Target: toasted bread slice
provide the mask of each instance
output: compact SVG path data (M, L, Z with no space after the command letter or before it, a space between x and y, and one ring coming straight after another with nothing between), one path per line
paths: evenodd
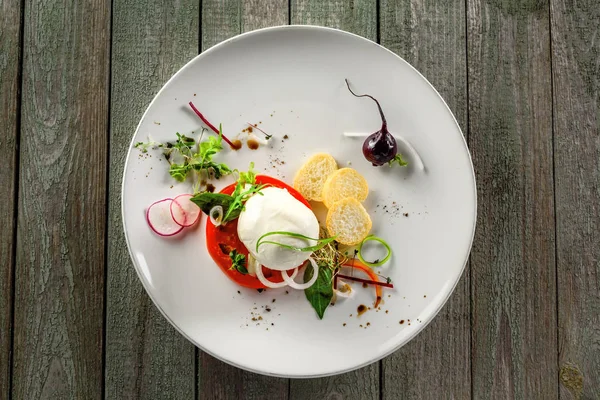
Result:
M322 197L323 185L330 174L337 170L337 164L335 160L331 155L324 153L318 153L309 158L298 171L294 179L293 187L301 193L307 200L322 201Z
M337 236L336 239L339 243L347 245L356 245L363 241L370 231L372 227L372 222L369 215L361 203L354 198L349 197L334 203L329 209L326 220L327 229L330 235Z
M341 168L330 175L324 183L322 196L324 204L329 208L336 202L345 198L354 198L360 202L362 202L367 198L369 191L367 182L365 178L355 170L351 168Z

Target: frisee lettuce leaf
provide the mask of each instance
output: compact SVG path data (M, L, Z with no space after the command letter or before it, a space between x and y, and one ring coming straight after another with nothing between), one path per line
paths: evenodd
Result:
M218 180L223 176L231 173L232 171L226 164L215 162L212 158L223 149L222 142L222 133L217 137L211 136L205 141L198 140L176 132L176 141L162 143L156 142L151 140L147 142L139 142L134 145L145 154L151 148L156 149L161 148L164 156L169 164L169 173L172 178L179 182L183 182L190 176L196 176L196 181L194 188L195 192L199 190L201 183L213 178Z

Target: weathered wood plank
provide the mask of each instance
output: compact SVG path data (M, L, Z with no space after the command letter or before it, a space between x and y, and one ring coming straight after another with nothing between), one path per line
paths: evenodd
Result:
M375 0L361 0L351 1L331 0L327 1L309 0L291 0L291 24L304 24L326 26L341 29L358 34L372 40L377 41L377 6ZM380 363L375 363L362 369L341 375L325 378L301 380L290 380L290 399L320 399L333 398L356 399L379 399L380 393Z
M121 216L121 181L125 158L131 137L144 110L163 84L182 66L198 53L199 6L196 0L184 0L173 3L158 1L115 0L113 14L112 80L110 156L108 244L106 354L106 398L189 399L195 396L195 347L176 331L160 313L145 292L131 263L124 239Z
M600 9L597 2L576 2L568 0L551 0L554 119L557 231L559 358L561 389L561 398L576 398L591 399L600 397L600 287L600 85ZM583 389L579 388L579 378L583 379Z
M105 226L110 20L110 3L98 0L85 2L45 0L29 0L25 6L19 190L15 283L14 372L12 394L15 399L48 398L100 398L102 392L103 314Z
M472 377L474 398L536 398L551 399L557 397L557 366L555 251L552 155L552 118L548 3L544 1L517 1L467 0L468 39L469 139L477 176L479 217L471 259L472 297Z
M343 0L290 0L291 4L291 24L301 24L325 26L345 30L375 41L377 40L377 0L355 0L351 1Z
M21 3L17 1L8 1L0 0L0 152L5 160L0 178L0 238L0 398L8 398L10 389L10 368L11 344L14 249L14 235L16 227L14 223L16 190L15 185L15 175L18 170L16 155L17 150L19 103L19 73L21 49Z
M414 0L407 2L383 0L380 6L380 26L381 44L398 54L412 64L436 87L455 115L465 135L467 134L467 86L465 1L459 0L441 2L434 0ZM418 336L403 348L383 361L383 399L438 399L443 392L445 398L466 399L471 398L470 343L470 283L468 267L453 295L434 321Z
M205 0L202 4L202 49L206 49L222 41L240 33L269 26L284 25L288 23L288 2L284 0L275 0L267 2L256 0L245 1L235 0L218 1L214 0ZM229 399L236 400L241 398L248 399L283 399L287 398L290 380L263 376L241 370L224 363L200 351L198 374L198 398L203 399Z

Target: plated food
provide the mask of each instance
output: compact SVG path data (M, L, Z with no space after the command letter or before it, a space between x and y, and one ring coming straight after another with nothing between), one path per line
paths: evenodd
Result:
M257 174L252 162L247 171L240 171L216 160L216 156L224 149L224 140L234 152L241 148L223 135L222 125L217 130L190 101L190 106L199 118L218 135L195 138L176 133L175 141L162 143L152 141L135 143L141 151L160 150L169 167L167 172L177 181L191 180L194 192L152 202L146 211L148 226L160 236L173 236L194 225L203 212L209 220L206 224L205 240L207 249L215 264L233 281L240 286L261 290L287 287L305 291L306 297L321 319L329 304L335 303L338 294L343 298L350 298L353 289L345 280L376 286L373 308L377 308L382 299L381 287L394 288L391 280L376 273L372 268L383 265L391 259L392 251L384 239L370 235L372 220L362 204L367 198L369 192L367 180L353 168L339 168L335 158L326 152L311 155L298 170L293 181L293 187L274 177ZM364 243L372 239L379 243L386 249L382 260L366 261L361 251ZM230 173L236 176L236 182L215 193L213 182ZM319 222L308 201L322 202L328 210L325 220ZM365 276L362 278L354 276L354 271ZM265 141L273 137L265 133ZM395 147L394 154L389 161L397 156Z
M434 89L412 67L387 50L351 34L324 28L295 26L261 30L244 35L207 50L175 74L151 102L136 131L124 170L122 198L124 232L135 270L152 301L174 327L201 350L225 362L258 373L288 377L315 377L349 371L382 358L413 338L442 307L461 275L472 238L475 210L474 180L468 152L456 121ZM219 213L208 215L190 199L201 193L233 195L241 175L254 170L257 185L270 184L273 189L284 189L318 220L319 236L308 235L312 225L288 225L284 232L300 233L310 239L273 235L262 238L247 227L237 232L243 217L264 216L276 194L252 194L239 211L231 211L228 221L218 226ZM335 162L332 172L350 167L367 181L367 197L324 199L322 190L294 197L294 179L315 154L328 154ZM400 161L375 167L362 151L365 140L383 127L376 103L368 98L356 98L349 92L344 77L357 95L370 94L379 102L386 118L387 128L408 167L399 167ZM268 241L307 247L337 235L336 239L294 261L300 264L284 271L298 285L306 285L315 275L309 257L317 262L318 272L315 283L305 289L293 289L270 261L288 252ZM366 238L354 245L349 244L366 234L361 231L344 238L346 211L336 214L333 204L343 201L367 218L355 227L371 226ZM261 271L268 281L288 286L264 289L258 277L238 272L251 268L248 261L254 247L249 241L261 241L256 256L265 251ZM354 268L321 268L322 264L336 256L354 263ZM232 258L217 245L224 241L233 241L240 251ZM142 152L138 142L158 144ZM276 227L260 223L266 234ZM324 187L331 174L324 174L320 183ZM147 224L159 217L154 230ZM326 354L344 354L344 357L322 357ZM149 210L150 204L168 198Z

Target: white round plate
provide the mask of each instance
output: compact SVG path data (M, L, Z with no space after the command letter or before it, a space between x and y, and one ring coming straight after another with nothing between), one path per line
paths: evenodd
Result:
M393 248L393 258L379 273L392 278L395 289L385 289L380 310L371 310L357 317L358 305L373 306L374 288L355 285L356 296L329 307L320 321L301 291L269 290L262 292L238 287L219 270L206 251L204 236L206 218L197 226L168 239L154 234L145 221L145 210L153 201L191 191L191 184L176 184L168 175L167 164L158 151L143 155L131 146L124 171L122 201L124 227L131 256L143 285L161 312L186 338L208 353L232 365L261 374L290 377L317 377L350 371L378 360L404 345L427 325L446 302L460 277L469 254L476 221L476 192L472 164L460 127L439 94L413 67L385 48L356 35L332 29L303 26L286 26L255 31L227 40L196 57L172 77L153 100L141 120L132 142L146 141L149 136L158 141L173 140L176 132L197 136L203 125L187 104L191 100L214 125L222 123L225 136L234 137L241 133L249 121L274 136L269 147L221 151L217 160L244 171L252 160L259 171L289 182L307 157L317 152L330 152L342 167L350 165L365 176L371 188L365 206L373 219L373 233L387 240ZM409 163L409 167L374 167L364 159L361 151L362 139L350 135L376 132L382 124L376 107L370 99L352 97L343 80L348 77L355 92L372 94L379 100L386 115L390 131L406 138L421 156L427 170L418 169L414 156L399 146ZM233 181L226 179L218 182L217 189Z

